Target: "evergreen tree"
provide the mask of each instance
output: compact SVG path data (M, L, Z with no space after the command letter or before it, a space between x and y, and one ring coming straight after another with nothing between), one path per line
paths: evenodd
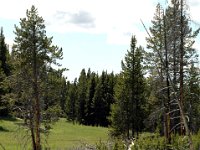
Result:
M130 110L128 98L129 92L130 89L126 87L124 76L123 74L119 74L117 77L115 88L114 87L115 93L115 103L111 105L111 115L109 119L110 119L111 125L110 132L112 136L118 137L122 135L124 137L129 137L130 123Z
M9 111L9 102L6 100L5 95L10 92L8 85L6 82L6 77L8 77L11 73L11 66L9 61L10 57L10 56L9 52L8 47L5 42L5 38L3 32L3 28L1 28L0 37L0 116L4 116L8 115Z
M6 46L5 39L3 32L3 28L1 28L0 39L0 54L1 68L2 68L5 75L8 76L10 75L11 71L11 65L9 64L10 56L8 46L7 44Z
M97 83L96 75L93 71L93 73L91 73L89 82L88 86L89 85L87 94L86 109L86 124L89 125L95 125L94 118L95 120L94 115L94 109L92 103L93 105L93 100L95 93L95 91Z
M193 64L197 58L196 51L192 47L194 43L194 39L197 35L199 33L199 29L193 32L191 27L189 25L189 18L186 12L186 2L183 0L171 0L171 4L167 8L166 10L162 10L163 14L162 13L161 17L159 11L156 11L156 16L153 21L152 20L153 25L150 29L152 37L147 38L148 46L152 49L154 53L151 53L154 59L151 61L155 64L159 64L161 65L156 65L160 80L160 89L162 90L157 91L163 96L163 100L162 107L164 107L166 116L164 120L165 124L165 132L167 137L173 131L183 134L183 123L187 136L188 134L190 143L192 144L189 130L187 124L184 111L188 109L185 106L186 102L185 95L187 79L186 73L192 62ZM160 10L160 5L156 10ZM164 80L165 84L162 84Z
M156 12L154 18L152 22L152 27L150 27L150 31L153 37L147 38L148 46L146 46L152 50L153 51L149 52L148 51L147 59L151 64L151 68L155 67L158 73L154 74L153 73L153 78L157 78L156 81L159 87L156 95L160 105L159 104L155 110L164 108L164 110L161 114L162 118L156 118L159 120L164 120L163 127L161 124L161 130L164 131L165 136L168 141L169 144L170 142L169 132L170 128L170 112L169 114L170 108L170 95L169 74L169 45L170 41L167 38L167 31L168 27L166 25L166 18L164 15L164 11L160 4L158 4L156 8ZM154 89L156 88L157 89L155 86Z
M75 79L73 83L69 83L69 82L67 83L68 91L66 103L66 109L67 119L73 122L74 123L75 123L77 115L76 113L77 111L76 102L77 104L77 96L78 98L77 91L77 79Z
M187 108L188 116L189 127L192 132L197 133L199 131L200 127L200 117L199 119L200 111L200 76L200 72L199 68L195 67L194 64L192 64L188 71L187 80L186 86L188 87L185 92L185 93L184 97L186 97L185 107Z
M116 79L113 73L113 72L112 73L107 75L107 77L106 84L107 82L106 99L107 103L106 108L106 117L107 115L106 119L109 126L110 124L110 123L108 119L109 117L110 119L111 111L111 106L115 101L114 96L115 94L114 87L115 89Z
M48 126L48 124L46 124L56 120L62 115L63 115L63 111L62 107L66 107L61 105L63 103L65 103L66 99L65 92L63 92L67 89L65 89L66 84L65 79L62 74L63 74L64 69L58 70L56 70L52 68L50 68L46 74L46 76L44 73L44 77L43 82L41 86L41 91L45 91L41 93L43 93L43 95L41 95L41 99L43 99L43 116L42 116L46 126Z
M60 100L60 107L62 112L62 116L64 116L66 113L66 104L67 94L67 90L68 86L67 88L66 78L62 77L60 77L60 81L61 83L60 84L61 88L60 86L61 91L60 95L61 93Z
M20 104L24 110L22 111L24 116L28 119L28 126L30 130L33 149L36 150L41 150L41 139L40 134L41 130L42 112L43 108L41 104L43 100L43 81L47 81L44 79L47 72L51 66L52 63L58 65L56 62L56 59L62 59L62 50L57 47L52 45L52 38L48 38L46 35L45 27L43 18L39 16L36 8L33 5L30 10L27 10L25 18L20 19L20 23L19 27L15 25L15 32L14 32L16 36L14 41L13 50L13 58L15 61L15 70L12 81L12 85L13 91L16 95L17 99L16 103Z
M86 107L87 91L87 81L85 69L83 69L80 74L80 76L78 80L77 91L78 89L77 93L78 95L76 103L77 107L76 105L77 109L77 121L82 124L85 124L86 111Z
M109 122L108 118L110 115L111 104L113 104L114 100L114 80L112 74L110 75L106 72L104 70L99 78L98 82L96 86L94 95L92 103L92 107L94 111L95 125L106 126L110 125L109 124Z
M82 69L77 84L69 83L69 89L67 93L67 102L66 106L67 116L68 120L72 120L76 119L77 122L83 124L87 125L91 125L108 126L109 122L108 118L110 115L111 104L114 102L114 92L115 78L113 73L109 74L106 73L108 72L103 71L101 76L100 77L89 69L87 73L86 74L85 69Z
M129 138L129 130L133 131L132 132L132 137L138 136L138 133L143 130L144 112L145 101L144 94L145 83L144 81L142 63L142 53L143 49L140 47L136 47L136 38L132 36L131 42L130 49L125 56L125 62L122 61L122 70L123 78L122 86L126 89L122 91L119 91L123 93L116 93L121 99L116 100L116 105L114 105L114 111L119 109L122 113L124 110L126 116L121 115L121 117L125 117L117 120L120 120L125 119L126 124L126 128L123 130L127 132L126 136ZM111 121L115 122L114 118L113 118L117 112L116 113L112 113L113 115L111 117ZM117 128L116 124L112 127ZM114 129L113 131L118 131L118 129ZM122 127L122 125L119 125L119 128ZM126 133L121 133L122 135ZM115 106L118 105L120 106ZM126 106L125 108L123 107Z
M142 118L143 118L143 111L142 109L144 105L144 82L142 66L141 65L142 61L142 57L141 53L142 49L141 47L137 48L136 45L136 38L134 37L132 37L131 41L130 52L129 50L125 56L125 64L122 60L122 68L124 75L125 79L125 83L126 85L129 89L130 94L129 92L128 98L130 109L130 124L132 132L132 137L135 137L135 131L137 137L140 130L141 131L143 125L142 120L139 119ZM140 126L141 128L141 129L139 128Z
M99 81L96 87L94 96L93 101L93 105L95 121L95 125L106 126L107 126L106 105L107 105L106 102L107 104L106 98L105 96L107 92L106 89L107 88L106 85L106 79L107 73L104 71L103 70L101 77L100 75Z

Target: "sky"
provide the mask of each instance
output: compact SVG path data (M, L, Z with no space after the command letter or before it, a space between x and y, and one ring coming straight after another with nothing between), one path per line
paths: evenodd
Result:
M53 44L63 48L63 60L61 61L62 67L68 68L70 70L64 73L68 80L73 81L80 73L83 68L87 69L91 67L91 71L99 72L100 75L103 70L107 70L109 72L119 73L121 69L121 62L130 46L130 42L131 36L135 35L138 42L138 46L141 45L146 49L146 43L145 38L147 35L140 21L141 18L146 26L150 28L155 11L155 7L159 1L165 8L168 4L167 0L0 0L1 5L0 14L0 24L3 28L7 44L9 44L11 48L15 37L14 30L14 25L19 25L20 19L26 17L26 10L31 8L33 4L38 10L39 15L45 20L46 30L49 37L53 36ZM189 6L188 10L194 23L192 27L197 28L200 24L200 17L199 13L200 7L200 0L187 0ZM200 48L200 36L199 36L194 46L199 52Z

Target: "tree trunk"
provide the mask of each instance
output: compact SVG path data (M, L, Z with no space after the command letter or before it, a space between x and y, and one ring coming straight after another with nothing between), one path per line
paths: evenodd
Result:
M180 101L179 105L180 109L181 121L182 122L184 123L181 123L181 132L183 135L183 124L185 129L185 130L187 137L188 135L189 140L190 150L194 150L194 149L191 136L190 132L186 118L184 114L183 107L183 97L184 99L183 94L184 94L183 87L183 79L184 75L183 70L183 64L184 48L184 27L183 16L184 18L183 13L183 0L181 0L181 35L180 39L181 37L180 50Z
M164 25L164 39L165 55L165 62L166 74L166 78L167 94L167 99L165 103L166 114L165 115L166 123L165 128L166 126L166 140L169 145L170 141L170 112L169 114L170 110L170 90L169 85L170 87L169 80L169 71L168 56L167 38L166 27L166 22L164 14L163 13Z
M36 144L35 139L34 128L33 119L35 118L32 118L32 114L31 114L29 119L30 121L29 127L31 132L32 145L33 149L34 150L36 150ZM34 111L33 107L32 110L33 111Z
M132 137L135 137L134 133L135 134L136 121L135 123L135 121L137 117L136 106L133 105L136 105L135 90L135 83L136 85L135 80L135 48L134 46L132 53L133 57L132 55L132 68L133 66L132 71L131 81L132 79L131 84L131 109L130 113L131 111L131 115L132 131Z
M180 99L179 97L180 101L180 104L183 109L183 91L184 93L183 88L183 64L184 48L184 44L183 37L184 39L183 26L184 26L183 23L183 1L181 0L181 35L180 39L181 37L180 50ZM180 132L182 136L183 134L183 127L181 122L181 126L180 130L181 130ZM181 121L182 122L183 122L182 118Z
M35 110L34 114L35 122L35 138L36 150L41 150L40 137L40 102L39 98L38 83L38 78L37 61L36 44L34 43L35 44L33 50L33 80L34 78L33 82L34 98L34 104Z
M41 149L40 140L40 104L39 97L38 88L37 81L38 83L37 78L36 63L34 66L34 89L35 105L35 125L36 131L35 129L36 134L35 132L36 138L36 150L40 150Z
M170 84L172 87L172 92L174 92L175 101L178 103L178 106L180 110L180 115L181 115L180 117L182 118L184 127L185 127L186 135L188 136L189 140L189 142L188 140L190 146L190 150L194 150L193 143L192 144L192 139L188 125L187 120L186 122L186 117L185 117L183 108L180 103L180 101L176 93L177 92L175 86L172 81L170 75L168 74ZM157 50L155 45L154 47L156 51L157 51L162 64L164 65L162 66L166 66L164 64L164 62L162 58L161 53L160 55L158 48ZM149 37L152 39L152 38L143 22L142 21L141 19L142 24L144 27ZM166 70L166 68L164 68L166 72L167 75L168 72ZM154 45L156 44L152 41L154 44Z

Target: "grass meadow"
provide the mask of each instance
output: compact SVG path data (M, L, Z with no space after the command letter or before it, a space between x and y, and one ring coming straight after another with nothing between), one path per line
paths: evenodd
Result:
M108 139L108 130L107 128L86 126L75 124L74 126L73 124L66 121L66 119L60 119L59 121L52 125L52 129L51 129L49 134L47 137L42 136L42 143L45 147L49 147L52 150L66 150L71 148L75 148L81 145L81 144L85 144L94 145L101 140L102 141L107 141ZM1 117L0 122L0 150L5 148L5 150L14 150L31 149L31 140L27 133L28 133L28 129L22 128L21 123L22 125L22 120L10 118L6 118L2 119Z

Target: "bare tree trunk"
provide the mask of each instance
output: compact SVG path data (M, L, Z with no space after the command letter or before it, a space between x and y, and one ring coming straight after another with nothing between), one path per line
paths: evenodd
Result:
M180 39L181 37L180 50L180 99L179 97L180 101L180 104L183 109L183 92L184 94L183 87L183 64L184 48L184 43L183 39L184 41L183 37L184 39L184 35L183 31L184 33L183 28L184 28L183 19L183 1L181 0L181 28L180 26L181 30L181 35ZM180 132L182 136L183 134L183 127L181 123L181 130ZM181 121L182 123L182 118Z
M177 59L178 59L177 57L178 53L177 55L176 40L177 42L176 35L177 37L176 30L176 21L175 23L177 12L176 8L174 5L173 16L174 21L172 25L173 27L173 35L172 33L173 37L173 82L176 92L177 90L177 74L178 66ZM176 125L179 121L179 119L173 119L171 122L172 127ZM175 112L171 114L172 117L180 115L180 112ZM177 107L173 105L172 104L171 109L177 109ZM174 96L173 99L175 98ZM175 131L176 133L176 130Z
M175 86L172 81L169 74L168 75L170 84L172 87L172 92L174 92L174 96L176 101L178 104L178 106L180 110L180 114L183 121L183 124L185 128L186 134L188 137L188 141L190 146L190 150L194 150L192 139L188 125L186 118L184 114L184 111L179 99L176 93L177 92ZM164 67L164 62L160 54L158 48L157 50L155 45L154 47L156 51L157 51L160 58L161 62L163 65ZM143 22L142 21L141 19L142 24L144 27L149 37L152 38ZM165 67L166 75L167 73L166 69ZM181 2L183 3L182 0Z
M37 62L36 57L36 53L34 50L34 66L33 70L34 74L34 91L35 107L35 130L36 134L35 132L36 138L36 150L40 150L41 149L40 140L40 104L39 97L38 86L38 82L37 77L38 79L37 70Z
M39 98L38 83L38 75L37 62L37 58L36 45L35 38L34 40L33 38L34 43L32 44L34 44L33 51L33 84L34 100L34 104L33 104L35 108L34 114L35 128L35 140L36 150L41 150L40 132L40 102ZM33 33L34 39L35 37L35 32ZM35 31L36 30L32 30L34 31Z
M189 138L190 150L194 150L194 149L193 145L190 131L188 125L186 118L184 114L183 107L183 99L184 101L183 93L184 95L183 86L183 79L184 75L183 68L184 62L183 64L184 48L184 27L183 16L184 18L183 13L183 0L181 0L181 35L180 39L181 37L180 50L180 103L179 103L181 118L181 122L183 122L185 129L186 134L188 137ZM183 135L183 127L181 123L181 132Z
M167 101L165 103L166 115L165 113L166 121L166 139L167 143L170 143L170 112L169 114L170 110L170 90L169 85L170 87L169 80L169 71L168 56L167 38L166 27L166 22L164 14L163 13L164 29L164 39L165 55L165 61L166 77L167 93Z
M135 137L135 132L136 122L135 122L137 115L136 108L135 103L136 105L135 101L136 103L135 93L135 46L132 53L133 53L132 60L133 58L132 63L132 68L133 66L132 70L134 73L132 73L131 79L132 77L131 86L131 111L130 109L131 115L132 131L132 137Z

